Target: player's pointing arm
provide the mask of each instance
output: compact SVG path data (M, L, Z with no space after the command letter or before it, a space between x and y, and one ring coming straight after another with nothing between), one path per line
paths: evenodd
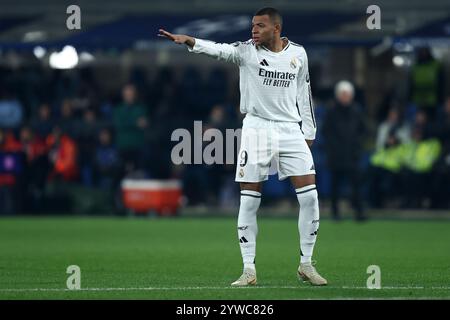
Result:
M232 62L237 64L241 64L241 54L238 48L239 42L234 45L222 43L216 43L211 41L199 39L186 35L173 34L160 28L158 36L167 38L178 44L186 44L190 52L201 53L218 59L227 61Z

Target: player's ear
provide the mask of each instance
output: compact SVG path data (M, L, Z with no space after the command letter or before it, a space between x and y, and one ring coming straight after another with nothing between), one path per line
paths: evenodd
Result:
M279 23L275 23L275 33L277 33L281 34L281 24Z

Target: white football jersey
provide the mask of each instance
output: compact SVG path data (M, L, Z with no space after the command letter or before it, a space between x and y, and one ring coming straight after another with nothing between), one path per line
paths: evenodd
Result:
M195 44L193 48L188 47L189 52L200 53L237 64L240 70L240 110L243 114L248 113L270 120L292 122L302 122L302 130L306 139L311 140L315 138L316 130L309 75L307 54L303 47L284 38L289 42L281 52L273 52L262 46L256 46L252 40L230 44L220 43L195 38Z

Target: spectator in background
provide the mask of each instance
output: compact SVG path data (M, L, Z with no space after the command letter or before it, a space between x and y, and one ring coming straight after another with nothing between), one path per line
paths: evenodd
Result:
M422 47L417 49L416 62L412 68L410 82L410 99L418 108L423 110L428 114L429 119L434 120L438 108L442 102L443 85L444 81L443 73L443 69L440 63L434 59L428 47Z
M221 131L226 129L226 116L224 107L222 105L218 104L213 106L209 115L208 122L208 127L216 128L217 129L221 130Z
M11 130L5 130L1 128L0 129L0 152L20 152L21 150L21 146L20 141L17 140L14 134Z
M98 131L98 127L96 114L94 110L89 108L84 110L82 120L78 123L78 127L76 131L76 140L78 145L79 151L78 163L81 171L81 178L83 185L88 186L93 186L93 163L95 155L95 151L97 143L96 140Z
M26 157L28 163L32 163L38 159L46 155L47 151L47 147L44 139L34 134L33 129L29 126L23 126L20 131L20 141L22 149Z
M116 134L117 145L121 158L124 162L126 172L127 171L132 171L142 163L142 149L145 144L145 131L148 126L148 122L145 107L137 102L137 94L135 86L131 84L126 84L122 91L123 103L115 108L113 115L113 121Z
M395 131L391 131L386 144L384 148L376 151L371 158L371 192L369 196L371 203L374 207L383 207L385 201L388 197L392 200L397 199L401 200L401 206L405 208L416 208L424 206L432 206L424 201L432 201L436 179L433 179L435 164L441 153L441 144L435 137L430 128L425 111L419 110L416 115L415 121L413 125L412 134L410 141L401 143L396 136Z
M393 107L389 110L387 118L379 125L377 131L376 146L376 150L380 150L385 148L388 143L388 139L392 139L392 136L401 143L406 143L410 141L410 126L401 119L401 115L399 109Z
M21 170L23 159L21 155L21 145L12 132L8 131L7 132L0 128L0 214L12 214L16 213L19 202L17 198L17 183L20 178Z
M118 151L116 147L113 143L111 133L109 129L104 128L99 131L98 136L97 146L95 150L94 165L94 170L97 183L99 187L105 190L112 190L115 186L120 167L120 161Z
M214 164L205 166L206 171L208 178L208 183L209 187L206 192L207 194L207 202L213 205L217 205L220 198L221 191L223 184L224 186L226 171L225 173L226 165L224 164ZM205 131L209 129L216 129L221 132L223 137L226 137L226 130L228 126L228 120L226 116L225 109L222 105L218 104L213 106L208 119L207 123L205 127ZM225 158L226 155L225 138L224 143L220 151ZM234 174L233 177L234 180Z
M216 199L218 205L223 208L239 205L239 200L240 194L238 188L235 187L235 169L234 165L226 164L225 158L230 150L226 150L226 145L227 141L224 140L224 147L223 152L224 160L224 164L217 164L210 166L209 171L210 184L215 191ZM232 108L233 107L219 104L212 108L207 126L210 127L219 129L225 138L226 136L226 129L235 129L239 128L239 124L234 121L234 115L232 112Z
M400 173L403 167L403 158L401 144L395 130L391 129L387 134L386 140L379 149L377 149L371 157L370 162L370 166L368 171L369 183L369 187L370 191L368 197L371 207L376 208L384 208L387 200L394 201L400 199L401 193L401 177Z
M42 206L47 177L49 173L50 166L49 168L48 150L44 139L34 133L30 126L25 126L21 128L20 137L21 146L25 156L26 162L23 178L20 184L22 198L23 198L24 209L27 211L39 210Z
M109 198L108 202L114 204L114 208L119 210L123 209L121 186L122 173L121 168L121 164L118 151L113 141L111 130L108 128L102 128L99 132L96 140L97 144L94 157L94 163L93 165L94 169L95 185L107 194L105 195Z
M44 103L39 106L37 114L31 121L31 127L35 134L39 135L40 138L45 139L51 132L53 128L54 123L51 117L51 107L46 103Z
M413 130L411 142L402 145L402 151L404 166L404 170L402 171L403 187L402 187L404 199L403 207L412 208L417 208L432 205L429 203L425 203L425 201L431 202L432 192L432 176L433 168L441 153L441 145L439 140L426 135L426 128L428 127L427 118L425 111L420 111L416 116L416 123Z
M62 130L59 126L55 126L51 134L47 137L46 142L47 146L49 149L49 159L52 167L49 178L52 180L65 181L72 181L76 179L78 175L77 156L77 147L75 141L62 131Z
M331 187L332 217L337 220L340 219L339 208L340 190L345 179L349 179L352 191L352 204L355 211L355 218L360 221L365 219L360 191L361 187L360 160L361 160L363 139L365 134L365 129L364 120L359 106L354 101L354 87L349 81L339 81L335 87L335 103L333 107L326 112L323 127L323 134L325 138L325 149L330 170L331 176Z
M60 118L58 122L62 131L67 135L72 138L76 138L76 120L73 113L73 109L72 102L68 99L64 99L61 106L60 113Z
M19 128L22 122L23 118L23 107L19 101L7 93L0 100L0 128L10 129L14 129Z

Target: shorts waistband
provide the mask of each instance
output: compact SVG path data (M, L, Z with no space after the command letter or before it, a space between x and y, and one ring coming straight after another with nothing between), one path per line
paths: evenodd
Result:
M246 118L248 117L250 119L255 119L265 121L269 123L276 123L287 124L291 124L295 123L296 124L298 122L284 121L274 120L261 117L262 116L255 115L251 113L246 113Z

